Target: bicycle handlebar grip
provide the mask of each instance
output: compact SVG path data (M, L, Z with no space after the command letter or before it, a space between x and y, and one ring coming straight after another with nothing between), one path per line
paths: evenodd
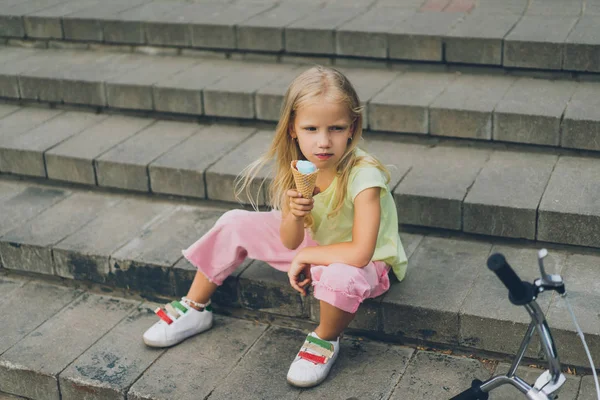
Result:
M526 282L522 281L507 262L505 258L502 254L497 253L490 256L487 261L487 265L490 270L494 272L503 283L509 291L509 297L512 303L518 305L526 304L533 300L534 294L532 286Z

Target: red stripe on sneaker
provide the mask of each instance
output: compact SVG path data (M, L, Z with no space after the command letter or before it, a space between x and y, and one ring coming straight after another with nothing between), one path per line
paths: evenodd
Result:
M173 323L173 321L161 308L157 308L155 311L156 314L169 325Z
M312 362L316 364L318 363L323 364L325 364L326 358L323 356L318 356L307 352L301 351L297 354L300 358L305 359Z

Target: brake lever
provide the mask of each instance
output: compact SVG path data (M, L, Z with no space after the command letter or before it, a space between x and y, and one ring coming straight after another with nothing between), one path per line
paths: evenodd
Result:
M534 283L540 292L546 289L556 290L558 293L563 294L565 291L564 282L560 274L550 274L546 273L544 265L544 258L548 256L548 251L544 248L538 251L538 263L541 275L541 279L536 279Z

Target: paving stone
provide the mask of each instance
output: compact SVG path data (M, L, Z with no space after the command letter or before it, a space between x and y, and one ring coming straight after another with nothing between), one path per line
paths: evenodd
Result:
M600 116L598 113L598 106L600 106L600 96L598 95L600 88L600 83L588 82L584 84L580 84L569 102L565 111L562 123L562 131L561 146L563 147L593 150L600 150Z
M409 348L365 340L359 337L344 336L340 346L341 351L336 363L327 379L324 383L313 389L301 392L298 400L313 399L331 399L333 392L337 398L346 399L388 398L392 392L399 379L405 371L413 354L414 350ZM369 372L365 373L364 366L369 364Z
M0 400L26 400L25 398L11 395L10 394L0 393Z
M20 99L20 94L18 78L18 74L30 69L38 67L33 65L30 60L35 58L35 51L31 49L11 48L8 47L4 48L0 48L0 96L15 99Z
M255 92L288 71L294 68L286 65L247 64L244 69L231 74L225 79L220 80L206 87L203 91L204 110L206 115L211 116L242 118L255 118Z
M66 15L62 18L63 32L64 38L69 40L102 42L104 40L103 21L112 17L119 13L150 2L150 0L119 0L117 1L104 1L100 4Z
M15 279L4 276L4 274L0 274L0 305L4 301L11 299L15 291L27 283L29 281L19 276L19 279Z
M244 21L237 25L236 32L237 48L241 50L250 50L280 52L285 49L284 36L284 28L288 25L301 18L307 14L320 8L320 4L306 4L294 2L278 4L278 6Z
M463 17L462 13L445 13L424 11L411 16L402 23L390 26L388 30L389 57L393 59L419 60L422 61L443 61L443 37L447 35L450 31L452 27L461 21Z
M8 114L0 119L0 143L9 141L30 130L39 126L63 113L61 110L55 110L31 108L23 108L15 112Z
M62 400L76 400L92 398L103 399L125 400L129 387L164 353L164 349L152 349L144 345L141 339L141 334L155 322L157 318L152 304L145 303L119 323L96 343L80 356L59 375L61 396Z
M272 140L273 133L269 131L259 131L234 150L227 154L205 171L205 179L208 199L232 202L239 202L235 197L235 179L242 171L247 166L252 162L257 160L260 156L266 152L269 144ZM261 181L269 177L269 173L266 166L258 174L250 188L250 192L253 198L257 200L259 205L265 205L266 181L263 188L261 188ZM242 202L247 203L250 202L245 192L240 195Z
M111 273L109 257L120 248L138 236L166 214L172 212L175 206L165 203L128 199L100 213L98 217L76 232L52 247L56 274L62 277L73 279L83 279L98 282L105 282Z
M285 94L292 81L305 70L309 69L303 66L297 68L291 69L282 73L279 77L258 90L255 95L256 118L260 120L273 121L278 121L280 117L281 109L284 99Z
M29 186L28 184L16 181L6 181L0 180L0 200L4 200L22 192Z
M0 141L0 171L31 176L46 177L46 169L44 159L45 152L63 141L87 128L100 122L108 116L89 113L77 112L65 112L39 126L10 139L5 141Z
M406 254L409 259L418 247L424 237L423 235L404 232L400 232L401 241Z
M115 281L117 286L126 287L145 292L175 295L175 283L172 268L182 257L181 251L195 241L211 228L221 215L223 211L212 209L204 209L186 206L180 206L171 212L164 214L162 218L150 227L146 228L142 234L129 242L112 254L110 262L112 271L115 276L110 279Z
M560 390L559 395L561 399L570 400L576 400L579 387L581 381L580 377L568 374L565 374L566 378L566 381ZM509 384L498 387L490 392L490 398L494 400L513 400L523 395L520 391ZM533 385L537 379L544 371L539 369L521 366L516 370L516 375L523 379L527 384ZM504 375L509 371L511 364L504 363L500 363L495 371L495 375Z
M81 291L70 288L39 282L31 281L11 292L11 296L4 299L1 305L12 312L3 313L2 322L0 326L0 354L4 353L20 341L45 321L51 318L64 307L80 295ZM3 290L6 285L2 285Z
M581 380L581 384L579 394L576 400L594 400L595 396L597 399L597 393L595 384L592 376L584 376Z
M459 63L493 65L502 65L502 59L503 39L514 26L521 17L520 15L493 15L483 12L471 14L458 24L444 37L445 49L445 58L447 62Z
M20 110L20 107L16 105L4 104L0 104L0 119L13 113Z
M597 279L599 257L595 255L571 254L566 261L566 266L562 274L570 303L576 316L578 322L585 336L591 354L596 364L597 355L600 351L600 319L598 315L598 310L600 306L600 284ZM578 336L565 303L563 299L558 296L554 296L547 317L562 362L582 366L589 367L589 362L582 344Z
M394 198L402 223L416 225L458 230L462 228L462 214L463 200L478 174L490 156L490 151L469 148L451 147L436 147L424 152L422 156L413 166L406 176L394 191Z
M71 192L67 190L56 188L47 188L35 186L28 186L22 191L12 196L4 198L0 204L0 236L4 235L8 232L25 223L35 217L44 210L49 207L67 197Z
M461 345L468 347L506 354L516 354L529 324L531 319L525 308L513 305L508 298L508 291L496 275L482 264L472 289L461 308L460 315ZM537 258L537 248L528 248L495 245L491 253L502 253L519 277L523 280L531 282L540 276ZM545 268L548 273L559 274L564 270L567 253L552 250L545 260ZM537 359L540 348L539 339L536 335L530 344L526 355ZM542 310L546 313L549 307L552 294L543 293L536 299Z
M69 14L85 9L97 4L97 0L80 0L76 1L63 1L50 7L24 15L23 18L25 29L25 34L31 38L54 38L63 39L63 34L62 17Z
M429 134L429 107L433 102L457 76L450 74L415 73L410 72L401 75L369 102L369 127L374 130L383 131L419 133Z
M243 272L239 278L240 294L240 301L243 307L253 310L269 313L294 317L306 317L310 315L310 298L302 296L301 294L291 287L286 273L275 269L266 263L261 261L255 261Z
M198 61L193 59L179 58L155 58L145 65L128 72L112 77L106 81L106 87L108 106L118 108L140 110L153 110L153 106L152 85L160 80L192 67Z
M84 192L80 192L68 197L42 212L32 222L20 226L5 234L0 241L0 249L4 268L46 274L54 275L53 260L51 250L51 246L78 230L98 215L102 210L117 204L121 199L111 196L101 196Z
M246 360L246 353L263 334L267 325L216 315L215 324L211 330L191 338L180 344L170 349L151 366L134 384L128 392L127 398L133 400L145 400L149 399L162 400L176 399L183 400L195 400L199 398L205 398L210 394L215 397L215 389L225 387L234 387L229 385L223 385L223 380L238 364L240 359ZM249 387L237 387L246 394L256 392ZM270 380L270 375L263 368L258 375ZM280 386L285 386L285 379Z
M600 247L600 204L598 204L599 188L591 183L596 181L600 169L597 160L571 157L561 157L555 167L547 187L540 203L538 214L538 240L594 247Z
M206 197L205 181L205 171L224 156L246 140L256 131L251 128L247 128L231 126L216 125L209 127L200 127L200 131L196 133L188 139L171 149L151 163L148 168L150 180L151 191L155 193L161 193L204 198Z
M34 0L32 1L23 1L16 3L2 4L0 10L0 36L17 37L25 37L25 29L22 16L50 7L65 0Z
M562 116L571 97L577 87L576 82L564 81L544 81L528 78L519 78L506 93L495 108L493 120L493 139L496 140L556 146L560 144L560 127Z
M242 63L220 60L203 60L190 68L168 77L160 80L153 85L153 97L154 109L159 111L198 115L204 114L202 90L208 86L242 69L243 65Z
M403 338L422 339L439 343L457 344L459 339L459 327L458 312L469 292L477 276L477 272L483 267L491 249L489 244L457 240L450 240L425 236L411 257L409 269L406 278L401 282L393 285L383 299L383 310L384 332ZM425 286L437 296L421 296ZM443 266L443 274L441 271L439 266Z
M600 24L600 19L598 16L590 17L585 17L580 18L576 25L570 33L565 42L564 56L562 68L566 70L571 70L593 72L600 72L600 35L597 29L598 24Z
M133 118L118 116L110 116L101 122L68 139L45 153L46 167L49 178L59 180L96 185L96 179L93 161L105 152L156 121L149 119Z
M338 28L348 21L364 13L366 10L360 7L350 7L330 6L313 12L291 24L286 27L285 32L285 48L287 53L322 54L335 54L336 50L335 35L334 30Z
M538 0L532 0L525 14L527 16L531 15L552 16L567 16L578 17L582 12L582 0L578 0L567 2L552 0L548 1Z
M376 7L340 26L336 31L336 55L377 58L388 59L388 33L389 27L398 24L402 24L415 13L413 10L395 7Z
M148 165L170 149L176 146L199 130L199 126L194 124L170 121L158 121L136 134L128 138L95 159L96 176L99 186L104 186L146 192L150 191L150 179L148 169Z
M470 387L473 379L487 380L491 374L484 364L477 360L460 357L456 357L438 353L419 351L409 364L403 376L390 399L397 400L445 399L456 395Z
M558 158L553 155L497 151L493 153L489 160L478 176L464 201L463 212L463 231L496 236L535 239L536 235L536 223L537 209L553 169Z
M59 399L58 374L128 314L135 306L135 302L90 294L84 294L46 322L0 357L0 390L36 399ZM75 328L78 334L72 335ZM66 336L69 340L65 341Z
M434 135L471 138L488 140L492 138L492 112L509 88L515 81L514 77L465 75L457 78L447 88L432 104L430 108L430 133Z
M507 67L513 67L547 69L561 69L563 60L564 43L569 33L576 22L577 18L552 16L524 16L504 40L503 65Z

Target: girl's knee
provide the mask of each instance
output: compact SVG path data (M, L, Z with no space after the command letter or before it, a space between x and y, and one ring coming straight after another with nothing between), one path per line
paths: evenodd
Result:
M239 209L233 209L235 210L230 210L226 212L217 220L217 224L225 224L225 225L234 223L238 223L241 221L243 221L250 212L250 211Z
M320 279L320 283L336 291L350 293L354 293L356 288L356 284L362 282L360 271L360 269L355 267L340 263L334 263L323 269Z

